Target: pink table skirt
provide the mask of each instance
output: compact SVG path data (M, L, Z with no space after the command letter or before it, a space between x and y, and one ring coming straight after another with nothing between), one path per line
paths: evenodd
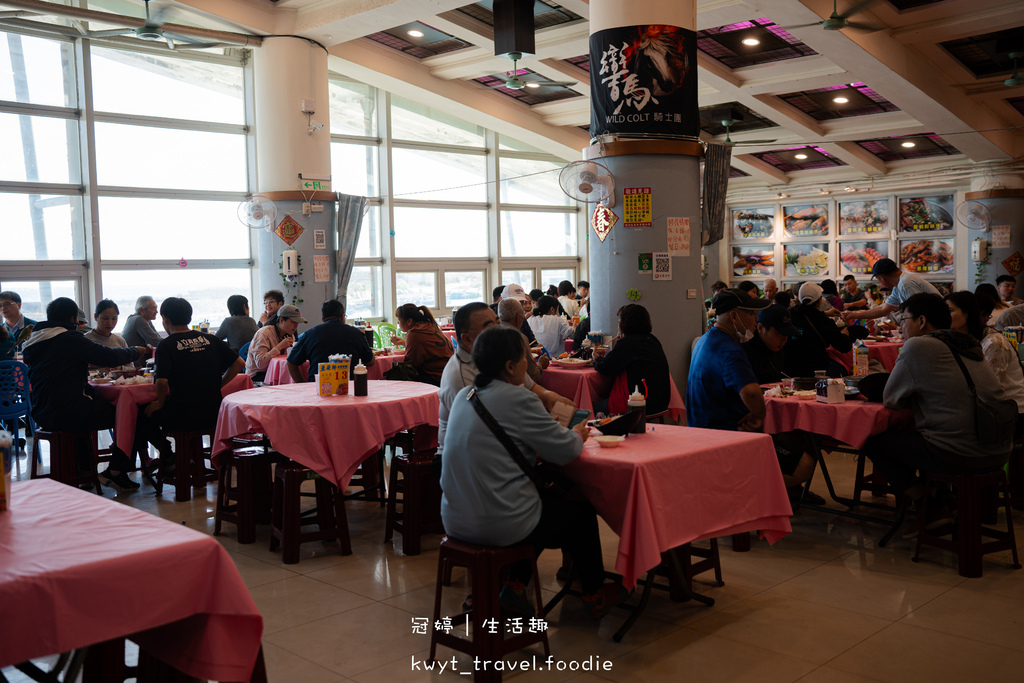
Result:
M271 359L263 384L272 386L290 384L294 383L287 369L287 356L281 355ZM389 371L394 363L404 359L404 354L396 354L392 355L378 356L373 365L368 367L367 375L369 380L383 380L383 373ZM308 377L309 367L308 361L301 366L302 375Z
M312 469L342 488L346 487L358 465L382 446L386 438L417 425L438 426L438 388L423 382L368 381L368 397L343 396L319 397L314 383L265 387L237 393L225 398L221 406L214 442L214 458L226 449L225 440L250 431L258 431L267 435L276 449L287 457Z
M11 511L0 515L0 598L5 626L0 643L0 666L7 666L36 657L60 653L127 635L156 657L193 677L223 681L249 680L261 643L262 619L227 552L212 537L111 500L49 480L14 482ZM128 587L132 580L143 582L144 586Z
M865 343L867 344L869 360L877 360L888 373L892 371L899 356L899 352L903 345L903 342L873 342L869 341ZM852 370L852 351L845 353L838 353L834 349L830 349L830 357L833 357L847 368Z
M768 435L657 425L642 435L631 435L616 449L603 449L592 439L588 440L579 459L563 468L579 485L600 514L620 537L615 570L623 575L625 585L632 586L640 576L660 563L662 552L689 542L759 529L762 537L772 543L791 531L789 519L792 512L771 439Z
M571 399L581 409L593 411L595 404L609 396L615 377L601 375L592 366L576 369L567 369L552 365L542 372L540 386ZM669 417L678 422L685 418L685 405L674 381L670 377L670 386Z
M147 404L157 399L155 384L122 385L104 384L94 385L95 395L115 405L115 443L124 453L131 454L135 435L139 406ZM239 373L222 390L222 395L226 396L232 393L253 388L253 382L247 374Z
M851 399L839 404L828 404L794 398L777 398L765 397L766 415L763 432L770 434L790 432L798 429L834 438L855 448L860 448L869 437L891 429L907 429L913 426L912 412L908 410L893 411L886 408L880 403L856 399Z

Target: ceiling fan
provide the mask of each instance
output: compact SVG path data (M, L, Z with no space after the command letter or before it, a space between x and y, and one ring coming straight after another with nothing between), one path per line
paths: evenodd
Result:
M152 41L164 40L171 49L175 48L177 44L190 49L201 49L221 46L223 43L210 43L170 32L165 32L162 28L165 22L163 17L167 14L168 6L160 7L152 17L150 11L150 0L143 0L145 5L146 19L144 26L137 28L114 29L88 32L89 37L101 37L125 35L134 35L141 40Z
M512 69L506 73L506 78L503 82L487 87L494 88L508 88L514 90L521 90L525 88L568 88L577 84L575 81L526 80L518 76L517 62L522 59L523 54L519 52L511 52L506 54L512 61Z
M965 83L951 84L956 87L967 87L984 86L1000 84L1007 87L1016 87L1024 85L1024 76L1020 75L1018 60L1024 59L1024 52L1017 51L1008 53L1008 57L1013 60L1013 70L1011 76L1005 80L997 79L986 81L978 81L971 83Z
M784 30L806 28L814 26L819 26L825 30L834 31L845 29L853 29L865 31L879 31L882 27L856 22L850 22L849 18L862 12L879 0L862 0L842 13L837 11L837 0L833 0L833 11L829 17L823 21L796 26L780 27Z

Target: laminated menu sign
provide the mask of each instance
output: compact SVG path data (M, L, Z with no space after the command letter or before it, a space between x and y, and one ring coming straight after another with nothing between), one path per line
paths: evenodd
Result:
M815 276L827 274L829 265L829 245L825 243L814 243L812 244L785 244L784 249L784 261L785 265L784 276Z
M624 209L623 226L629 228L652 227L651 192L651 187L623 188L623 201Z
M840 243L840 258L845 270L854 275L871 274L874 263L883 258L888 258L889 245L887 241L849 242Z
M809 205L783 206L785 234L790 237L820 237L827 236L829 231L828 218L828 204L814 204Z
M687 217L669 217L667 220L667 235L668 251L671 256L690 256L690 240L691 236L689 218Z
M318 392L321 397L330 396L337 394L344 395L348 393L350 359L340 362L319 363L317 375Z
M773 234L774 222L774 208L754 208L752 209L740 209L733 212L733 238L750 240L771 238Z
M953 242L951 238L942 240L919 240L911 242L901 242L900 247L900 264L906 271L920 273L952 273L954 269L954 263Z
M889 207L888 200L870 200L866 201L846 202L839 204L840 220L840 235L886 232L889 228L889 219L888 215Z
M949 195L924 197L904 198L899 199L900 232L915 232L949 230L954 228L953 215L953 196Z
M733 258L734 262L733 271L734 276L751 275L773 275L775 270L774 263L774 248L771 244L762 246L740 247L733 247Z

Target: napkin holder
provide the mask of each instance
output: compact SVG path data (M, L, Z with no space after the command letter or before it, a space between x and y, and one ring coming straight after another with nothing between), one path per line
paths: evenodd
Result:
M816 387L816 401L821 403L832 404L843 403L845 400L845 392L846 384L842 379L831 378L833 379L821 380Z
M318 363L317 382L320 396L344 395L348 394L349 386L349 361L339 362Z

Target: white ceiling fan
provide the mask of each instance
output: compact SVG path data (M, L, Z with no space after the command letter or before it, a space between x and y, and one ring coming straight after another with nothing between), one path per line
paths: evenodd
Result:
M143 27L135 28L114 29L86 32L90 38L127 35L133 35L142 40L149 41L165 41L168 47L172 49L179 47L189 49L199 49L219 47L224 44L206 42L169 31L163 30L167 13L170 8L168 5L159 6L153 14L150 13L150 0L143 0L147 17Z
M512 60L512 69L506 74L507 78L503 82L488 86L491 88L508 88L514 90L521 90L525 88L568 88L577 84L575 81L553 81L545 79L540 79L536 80L520 78L518 74L517 62L522 59L523 54L518 52L511 52L506 55Z

